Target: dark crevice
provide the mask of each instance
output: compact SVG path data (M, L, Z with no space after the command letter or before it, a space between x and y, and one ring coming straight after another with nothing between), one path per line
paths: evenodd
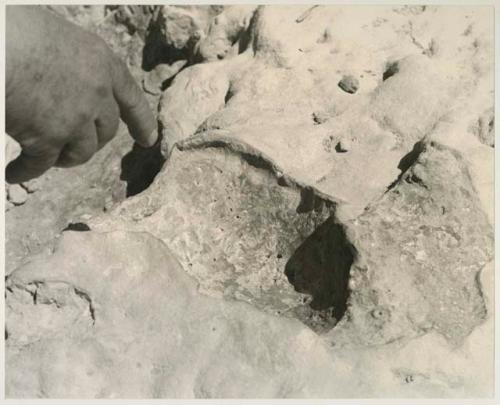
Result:
M76 288L74 288L74 293L83 299L88 302L90 315L94 325L96 320L95 315L95 310L93 306L92 301L88 294L83 291Z
M169 88L172 84L174 80L177 76L182 70L185 66L180 70L174 75L173 75L169 78L163 81L161 85L161 91L163 92Z
M142 53L142 69L147 72L152 71L158 64L171 64L179 60L189 60L191 52L188 48L179 49L166 43L164 34L161 29L161 25L157 22L154 16L150 21L145 37L145 44Z
M383 82L397 73L399 72L399 67L398 62L392 62L387 65L385 70L383 74Z
M29 283L24 286L17 286L17 288L20 288L31 295L33 301L33 305L50 304L54 304L58 309L65 305L65 299L60 300L57 295L48 296L46 292L39 292L41 287L48 286L50 291L50 282L42 281L34 281ZM74 293L74 294L86 301L88 305L89 309L90 316L92 319L92 323L95 324L96 317L95 316L95 310L93 305L92 300L89 295L85 292L72 286L71 287ZM11 287L7 287L12 293L13 291ZM68 283L63 282L64 284Z
M241 31L237 40L238 44L238 53L240 54L246 51L250 45L252 38L252 33L253 27L255 23L256 17L256 11L254 11L248 25L248 28Z
M412 173L411 175L406 176L405 181L408 183L418 184L420 186L426 189L430 189L429 188L421 178L416 175L417 174Z
M88 225L82 222L78 222L74 223L69 223L66 228L64 228L62 232L69 231L75 231L79 232L90 231L91 229Z
M161 131L159 131L159 136L155 146L148 148L144 148L135 143L132 150L123 157L121 163L121 172L120 179L127 182L126 196L129 197L136 195L148 188L162 167L166 159L161 152L161 142L162 138Z
M272 173L274 172L273 165L265 159L259 156L248 153L241 152L241 155L242 159L250 165L256 168L263 169L264 169L271 172ZM225 144L222 145L225 146Z
M325 332L333 328L346 312L349 292L348 284L350 269L354 259L354 248L347 239L344 228L338 224L331 217L321 225L298 247L287 262L285 269L285 274L290 282L298 292L311 295L312 300L308 303L293 310L299 319L318 333Z
M297 213L305 213L313 210L314 206L314 193L312 189L310 188L303 188L300 193L301 195L301 200L299 205L297 208Z
M229 86L228 91L227 91L224 99L224 103L227 104L233 96L234 94L231 88L231 86Z
M35 285L37 288L31 293L32 295L33 300L33 304L36 305L38 304L38 284L35 284Z
M425 149L425 143L422 141L418 141L414 146L412 150L403 157L398 164L398 168L401 172L397 178L387 187L386 192L390 191L392 189L399 183L403 176L406 172L417 160L420 155Z

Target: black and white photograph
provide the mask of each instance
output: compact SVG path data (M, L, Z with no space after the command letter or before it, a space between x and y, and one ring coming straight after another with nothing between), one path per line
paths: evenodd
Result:
M185 3L76 4L2 4L5 84L2 113L3 194L4 340L4 397L8 399L315 399L444 398L494 399L495 393L495 27L495 4L490 2L462 4L376 3Z

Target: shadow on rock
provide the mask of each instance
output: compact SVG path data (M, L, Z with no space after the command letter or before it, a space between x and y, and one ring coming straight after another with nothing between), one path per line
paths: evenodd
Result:
M131 197L147 189L154 179L156 175L161 169L166 159L164 157L161 152L161 138L152 148L143 148L135 143L131 151L124 156L121 162L121 172L120 179L127 182L126 196Z
M413 149L408 153L402 157L398 165L400 172L399 176L388 186L386 192L392 189L399 183L403 176L410 167L416 162L420 155L425 149L425 144L423 141L419 141L414 144Z
M300 319L318 332L329 330L341 319L347 309L349 272L354 259L353 248L346 238L345 232L341 225L334 223L333 219L329 218L321 225L302 243L289 259L285 267L285 274L296 291L311 295L312 299L308 308L298 308Z

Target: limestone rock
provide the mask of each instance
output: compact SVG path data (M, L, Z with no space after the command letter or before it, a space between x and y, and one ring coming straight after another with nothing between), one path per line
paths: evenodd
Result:
M163 243L143 232L66 232L52 255L42 255L17 270L7 279L6 358L6 397L165 398L281 397L286 398L384 396L461 396L457 383L473 396L488 389L492 382L485 365L493 352L489 349L477 360L477 348L492 331L492 322L476 329L462 348L451 348L431 332L404 345L397 342L372 348L336 348L296 321L264 314L246 304L205 297L197 293L195 284L185 273Z
M196 294L195 286L163 244L147 234L119 232L102 234L69 232L64 235L54 255L31 263L13 273L7 283L7 397L103 397L107 398L210 397L254 396L267 397L278 395L301 397L320 387L314 377L332 368L325 348L316 335L295 321L277 320L244 304L231 304ZM305 358L313 361L304 368ZM44 324L44 329L30 326Z
M411 336L417 336L434 329L453 344L458 345L486 318L486 309L481 285L477 281L481 270L493 257L493 234L470 179L470 175L462 157L455 151L433 142L423 148L414 163L395 185L378 201L373 204L349 226L348 238L356 249L356 259L351 270L349 284L350 291L348 321L338 328L361 328L347 339L351 343L358 338L368 344L381 344Z
M293 182L288 184L276 177L272 167L265 159L228 150L223 146L214 146L184 151L174 150L163 171L176 174L172 176L160 176L148 190L114 209L107 216L93 219L90 225L92 229L102 230L124 221L132 221L134 229L147 231L161 239L173 249L186 271L197 279L201 291L210 295L246 301L267 312L306 319L309 314L297 313L307 300L306 292L321 301L320 295L326 293L323 289L301 287L290 281L291 276L285 270L288 259L304 240L320 225L329 219L334 209L334 203L310 189L305 189ZM332 299L319 305L318 309L332 309ZM176 199L170 199L170 195L176 195Z
M7 391L9 396L80 397L442 397L487 396L493 393L493 179L493 24L487 8L418 6L388 7L306 6L156 6L145 40L143 68L149 71L153 92L164 86L158 105L163 141L147 151L118 140L85 167L51 172L24 205L9 209L6 220L7 300ZM336 84L349 74L359 81L356 94L348 94ZM137 34L135 45L114 44L138 67ZM182 68L165 82L158 72L182 64Z

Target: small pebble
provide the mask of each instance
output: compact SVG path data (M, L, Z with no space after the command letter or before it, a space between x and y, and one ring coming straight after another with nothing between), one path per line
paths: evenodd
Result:
M359 89L359 81L354 77L350 75L344 75L340 81L339 80L338 86L343 90L348 93L353 94Z
M28 195L27 191L22 187L18 184L13 184L8 187L8 200L15 205L21 205L25 203L27 201Z

